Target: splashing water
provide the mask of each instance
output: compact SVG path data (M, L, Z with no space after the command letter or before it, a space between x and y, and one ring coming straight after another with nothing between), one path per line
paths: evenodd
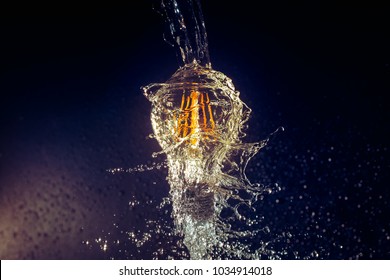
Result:
M254 155L265 145L266 141L255 143L242 143L241 138L245 135L242 131L244 124L249 119L250 110L241 100L230 79L220 72L215 71L210 68L205 68L194 62L179 69L165 84L152 84L144 88L145 95L152 103L152 110L151 119L156 138L167 156L168 170L168 180L171 187L170 191L173 207L173 215L178 232L184 235L184 242L193 258L207 258L209 252L218 240L216 228L225 225L220 217L223 207L229 207L227 201L231 198L236 198L243 204L250 206L250 202L255 196L257 189L251 185L245 175L245 167L250 158ZM241 189L252 193L252 197L246 200L241 199L237 194Z
M182 7L176 0L171 1L163 1L162 5L166 13L172 37L182 58L184 65L177 70L169 80L164 83L151 84L143 88L144 94L152 104L151 120L155 137L163 150L159 152L167 155L168 177L176 233L182 236L192 259L205 259L226 257L257 258L265 252L264 246L253 250L238 240L253 237L264 228L256 228L259 218L256 214L252 220L247 213L255 210L252 205L266 189L262 185L251 185L244 172L249 160L266 144L267 140L255 143L243 143L242 139L245 135L243 130L251 111L245 103L241 101L230 78L219 72L212 69L209 59L204 21L198 1L181 1ZM245 224L237 226L237 221ZM184 20L189 19L190 25Z
M287 232L281 236L270 233L270 229L263 223L264 216L259 211L264 196L281 190L280 186L268 187L258 184L252 184L246 176L245 169L251 158L265 146L273 134L284 128L280 128L263 141L252 143L244 143L246 123L249 119L251 110L241 99L230 78L220 72L213 70L209 59L206 30L199 2L190 0L163 0L162 5L169 27L172 45L175 45L183 64L165 83L153 83L143 88L144 95L152 104L151 121L154 132L149 138L155 138L163 149L152 156L166 155L166 160L149 166L143 165L128 169L116 168L107 170L112 173L125 172L141 172L154 169L168 168L169 197L155 208L165 213L170 212L174 225L174 229L167 223L147 219L148 230L142 234L136 229L127 231L128 239L135 247L140 248L152 240L156 232L172 239L171 231L177 237L168 242L171 250L168 254L161 247L153 254L154 258L227 259L276 259L287 254L286 248L278 244L283 239L289 238ZM142 205L138 200L129 201L134 207ZM101 249L106 252L107 246Z

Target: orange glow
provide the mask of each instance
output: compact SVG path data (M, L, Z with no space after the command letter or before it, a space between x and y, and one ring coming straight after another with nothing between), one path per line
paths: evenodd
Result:
M203 93L193 90L189 96L183 93L181 103L179 116L177 121L176 136L180 139L187 137L189 138L189 142L192 145L197 145L203 136L206 140L212 135L214 135L215 123L213 118L213 114L208 93Z

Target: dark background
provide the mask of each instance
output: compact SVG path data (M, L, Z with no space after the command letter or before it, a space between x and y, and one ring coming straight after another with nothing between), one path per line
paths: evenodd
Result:
M116 167L128 168L153 162L151 153L159 150L157 143L146 138L152 131L149 118L150 105L139 88L148 84L167 80L180 65L175 52L163 39L164 23L161 17L152 7L158 7L158 1L130 1L126 4L60 5L33 4L2 7L0 21L0 241L0 259L15 259L152 258L155 251L174 242L161 233L139 248L126 239L126 231L139 229L146 232L145 219L169 220L169 214L161 214L155 207L168 193L169 187L165 181L166 170L111 175L105 170ZM252 161L247 172L251 181L281 186L281 191L266 197L262 203L265 225L277 236L290 232L287 258L362 259L390 259L389 164L389 114L386 96L390 91L390 48L388 7L371 3L351 4L311 1L304 2L264 1L255 6L252 1L202 1L213 68L231 77L243 100L253 110L246 142L264 139L279 126L285 127ZM109 250L100 250L104 240ZM137 208L128 202L137 201Z

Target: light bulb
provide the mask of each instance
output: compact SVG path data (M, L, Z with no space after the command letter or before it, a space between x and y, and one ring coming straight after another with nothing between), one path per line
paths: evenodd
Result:
M247 183L244 171L247 162L261 147L260 143L242 143L241 138L245 135L242 131L244 124L248 119L251 110L242 102L230 79L222 73L200 65L195 62L186 65L177 70L166 83L151 84L143 88L145 96L151 101L152 105L151 119L154 135L167 157L168 175L173 212L176 229L184 235L184 242L188 248L196 248L190 253L193 258L201 258L207 254L208 246L213 246L217 241L215 230L222 208L226 205L228 199L238 188L247 188Z
M179 188L182 193L191 196L199 196L203 199L205 195L220 191L219 186L224 183L220 180L222 175L227 173L231 169L240 169L231 159L241 142L243 124L247 121L251 110L242 102L230 79L220 72L192 63L180 68L166 83L152 84L144 87L145 96L152 102L152 108L151 119L155 137L159 143L167 157L169 172L168 178L172 189Z

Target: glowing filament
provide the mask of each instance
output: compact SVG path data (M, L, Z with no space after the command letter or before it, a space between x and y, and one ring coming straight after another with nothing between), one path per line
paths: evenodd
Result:
M177 122L177 127L175 132L178 140L185 138L189 138L189 143L193 146L197 146L197 145L201 139L201 135L203 134L207 140L210 135L214 135L215 124L213 116L212 108L210 104L210 99L208 93L205 94L197 91L193 90L188 97L185 93L182 96L180 110Z

